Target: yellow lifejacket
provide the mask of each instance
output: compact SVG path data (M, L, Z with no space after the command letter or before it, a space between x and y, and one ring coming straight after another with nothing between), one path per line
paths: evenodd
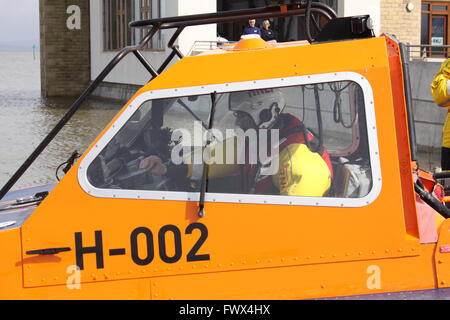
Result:
M331 183L331 174L327 164L321 156L317 153L311 152L305 144L294 143L289 145L279 152L279 157L278 170L271 175L272 180L280 195L303 196L312 196L321 197L329 190ZM208 177L212 179L226 176L239 174L239 165L235 164L218 164L214 162L208 165ZM202 172L203 164L188 164L188 170L187 177L193 179L200 179ZM212 157L215 157L218 150L225 150L226 141L218 144L209 152ZM235 150L234 154L238 154L244 150Z
M450 78L450 57L443 62L439 71L435 76L431 85L431 92L435 102L441 107L447 108L447 113L446 120L444 125L442 143L442 147L450 148L450 107L450 83L447 83Z
M311 152L305 144L291 144L280 152L280 167L278 173L272 177L274 185L280 190L280 195L311 196L319 197L324 195L331 185L331 175L327 164L318 153Z

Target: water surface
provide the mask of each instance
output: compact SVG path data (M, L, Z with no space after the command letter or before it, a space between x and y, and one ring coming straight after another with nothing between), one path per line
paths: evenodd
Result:
M42 99L40 92L40 69L39 54L34 60L32 52L13 53L9 52L0 52L0 186L3 186L68 110L77 97L49 99ZM106 126L120 109L122 103L89 99L72 118L26 172L18 181L12 189L15 189L32 185L57 182L55 172L58 165L67 160L75 149L81 154ZM61 171L60 176L64 175Z

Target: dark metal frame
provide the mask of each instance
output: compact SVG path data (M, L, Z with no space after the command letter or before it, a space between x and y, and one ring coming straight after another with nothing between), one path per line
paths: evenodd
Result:
M244 21L250 18L270 18L294 16L309 15L308 21L312 20L314 28L319 29L318 23L311 14L317 14L322 15L330 20L336 18L336 14L333 9L324 4L307 0L299 3L281 4L258 8L203 14L182 16L178 17L170 17L130 22L129 26L133 28L146 27L151 27L146 36L136 45L123 48L109 63L81 95L73 104L62 118L20 167L3 187L0 191L0 201L54 138L75 113L83 103L106 77L124 57L132 52L138 60L151 75L150 81L164 71L175 55L182 59L183 55L174 43L185 27L221 23L226 23L238 21ZM168 44L168 48L173 50L157 70L148 62L139 50L143 50L147 44L159 30L176 29ZM314 40L310 36L309 24L306 27L306 36L310 43Z
M408 129L409 133L409 138L411 157L411 161L417 161L417 156L416 137L415 130L413 113L412 92L410 79L408 57L406 47L404 43L399 43L400 54L403 74L405 100L407 112Z
M407 50L404 43L399 43L400 54L403 74L404 88L406 108L409 136L409 140L411 156L411 160L417 162L417 155L416 138L413 113L412 95ZM434 191L428 192L419 178L414 183L414 189L421 199L446 219L450 218L450 210L431 193ZM446 178L450 178L450 172L446 172L433 175L434 180Z

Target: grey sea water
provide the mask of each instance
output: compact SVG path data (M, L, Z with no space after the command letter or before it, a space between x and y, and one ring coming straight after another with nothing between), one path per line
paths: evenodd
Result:
M40 65L38 53L34 59L33 52L0 52L0 187L4 185L63 116L70 107L77 97L53 99L42 99L40 92ZM55 172L58 165L67 160L75 149L81 154L106 126L120 109L121 105L113 102L90 99L72 118L36 160L29 169L13 187L15 189L40 184L57 182ZM64 174L60 171L60 177Z

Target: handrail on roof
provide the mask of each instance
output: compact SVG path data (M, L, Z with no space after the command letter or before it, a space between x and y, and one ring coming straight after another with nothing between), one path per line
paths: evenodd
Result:
M326 4L313 2L309 1L301 1L300 3L280 4L257 8L235 10L210 13L171 17L151 19L135 21L129 23L129 27L136 28L160 25L160 29L165 29L176 28L180 26L191 26L208 24L223 23L239 21L245 21L251 18L272 18L299 15L306 15L307 3L311 3L311 13L317 13L323 15L330 19L336 18L336 12Z
M174 43L185 27L210 24L225 23L240 21L245 21L251 18L270 18L308 15L309 19L305 19L305 34L310 44L313 40L310 33L309 22L311 20L316 31L320 31L319 24L312 15L317 14L325 16L329 21L337 17L336 13L332 8L325 4L313 2L309 0L296 3L272 5L265 7L227 11L220 12L171 17L135 21L128 23L131 28L143 28L148 27L157 28L157 31L167 29L176 29L167 46L172 50L171 54L166 59L158 70L158 73L162 72L176 55L180 58L184 57L177 47Z

